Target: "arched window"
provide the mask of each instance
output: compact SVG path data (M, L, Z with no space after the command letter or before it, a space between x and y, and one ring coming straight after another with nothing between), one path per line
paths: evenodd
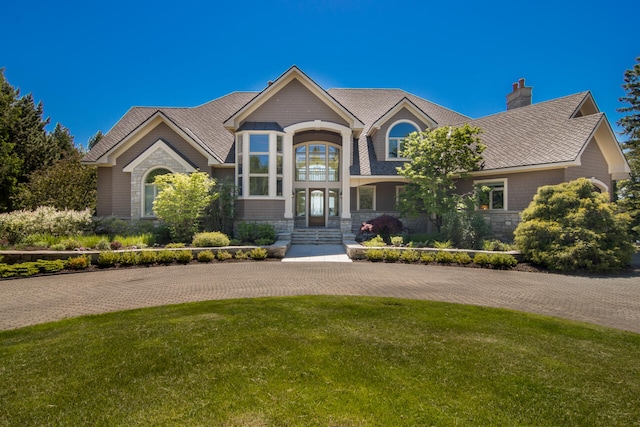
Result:
M153 170L148 173L144 181L144 195L143 204L144 202L143 211L145 217L154 217L155 215L153 211L153 203L158 193L156 184L154 183L156 176L172 173L171 171L165 168L159 168Z
M392 125L389 129L387 136L387 160L395 160L406 159L402 153L403 149L404 141L410 133L419 131L418 127L414 123L407 121L399 121Z

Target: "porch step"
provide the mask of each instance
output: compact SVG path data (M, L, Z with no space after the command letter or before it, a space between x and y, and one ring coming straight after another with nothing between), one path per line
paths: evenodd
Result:
M341 245L343 242L343 237L342 233L339 229L311 228L306 229L294 229L291 235L291 244L308 245L334 245L336 244Z

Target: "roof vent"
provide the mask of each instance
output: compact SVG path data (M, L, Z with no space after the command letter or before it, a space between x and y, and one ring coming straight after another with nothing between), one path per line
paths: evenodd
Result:
M525 78L520 78L517 83L512 83L513 91L507 95L507 110L509 110L529 105L531 105L532 101L532 87L525 87Z

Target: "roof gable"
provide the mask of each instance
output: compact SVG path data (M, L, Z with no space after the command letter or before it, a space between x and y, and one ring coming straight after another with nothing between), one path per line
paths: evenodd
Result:
M438 124L427 114L408 98L405 96L392 107L369 127L367 131L367 135L371 135L389 120L395 116L399 112L403 109L405 109L428 125L428 127L433 128L437 127Z
M357 131L362 129L364 125L356 116L305 74L295 66L293 66L271 84L233 114L224 122L224 126L228 129L233 131L239 127L243 120L247 119L249 116L270 100L291 83L295 81L299 83L333 111L347 123L349 127Z

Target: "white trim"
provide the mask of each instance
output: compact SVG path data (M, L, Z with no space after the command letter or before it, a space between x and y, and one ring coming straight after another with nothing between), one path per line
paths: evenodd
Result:
M603 192L609 193L609 186L602 181L594 177L589 178L589 179L593 185L594 185L600 189Z
M508 177L499 177L498 178L475 180L473 182L474 187L479 184L483 184L498 183L502 182L503 190L503 208L499 209L488 209L494 211L508 211ZM476 209L480 209L477 206Z
M407 119L399 119L392 123L387 129L385 137L385 161L409 161L409 159L405 157L397 157L393 158L389 157L389 135L392 129L396 126L403 123L407 123L413 126L417 129L417 133L421 131L421 127L412 121ZM399 146L398 149L399 152Z
M254 112L282 88L294 80L298 80L304 86L348 123L350 124L351 128L360 130L364 128L364 124L315 82L294 65L282 75L277 78L275 82L268 86L255 97L236 112L223 123L224 126L232 131L238 128L241 122L252 113Z
M376 211L376 198L377 186L373 185L363 185L365 186L361 186L357 187L357 211L361 211L360 204L360 190L363 188L371 188L373 191L372 204L372 208L371 210L367 209L363 209L362 211Z
M183 166L188 173L195 171L195 168L174 150L163 141L160 139L157 141L130 163L123 168L123 172L133 172L138 165L139 165L158 150L162 150L182 166Z
M165 124L191 145L207 159L209 165L216 165L222 163L222 161L206 150L201 143L197 141L188 133L173 123L165 114L158 110L152 115L140 124L138 127L99 157L93 164L112 166L116 164L116 159L161 123Z
M438 125L433 119L424 112L414 103L406 97L405 97L400 101L386 113L372 124L367 133L368 137L372 135L378 130L392 117L403 109L407 109L412 114L423 121L428 127L433 128L437 127ZM420 126L416 127L420 130Z

